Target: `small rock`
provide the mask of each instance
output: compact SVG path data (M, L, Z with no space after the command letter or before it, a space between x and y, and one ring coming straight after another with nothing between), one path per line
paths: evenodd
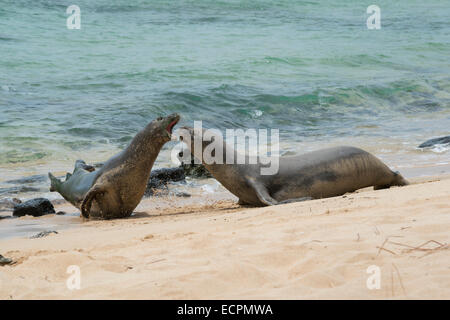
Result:
M59 211L55 213L57 214L55 215L64 215L67 213L63 211Z
M44 198L35 198L16 205L14 207L13 216L21 216L30 215L36 217L48 214L54 214L55 212L54 208L52 204L48 199Z
M50 230L48 231L43 231L37 234L30 237L30 239L40 238L45 237L53 233L55 234L59 234L58 233L57 231Z
M178 197L191 197L191 194L184 192L177 192L175 195Z
M12 263L13 261L11 259L3 257L4 256L0 255L0 266L8 265Z

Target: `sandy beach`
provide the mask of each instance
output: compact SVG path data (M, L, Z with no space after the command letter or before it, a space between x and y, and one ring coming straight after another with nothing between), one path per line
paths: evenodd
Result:
M232 200L225 200L209 205L160 208L154 205L155 199L145 199L139 206L136 214L128 219L104 221L86 221L73 228L40 239L16 238L0 240L0 254L14 260L15 264L0 267L0 299L262 299L450 299L450 253L448 244L450 225L450 181L448 177L415 179L410 186L375 191L369 188L344 196L262 208L240 207ZM73 274L67 273L68 266L77 265L80 271L80 289L69 290L65 281ZM379 268L380 289L368 288L367 281L373 274L366 271ZM70 205L60 205L57 210L76 211ZM49 219L25 217L21 219Z

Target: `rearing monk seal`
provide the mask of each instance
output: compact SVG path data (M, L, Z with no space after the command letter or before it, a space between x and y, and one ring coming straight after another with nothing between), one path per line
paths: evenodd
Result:
M180 118L177 113L164 118L161 117L151 122L134 137L126 149L112 157L98 170L94 171L81 160L76 161L73 174L67 174L66 181L62 182L49 173L51 184L50 191L57 191L68 201L81 210L83 217L93 217L106 219L128 217L138 205L144 194L153 164L164 144L171 139L172 130Z
M223 142L223 164L208 164L202 159L204 166L213 176L217 180L232 193L239 198L239 203L257 206L264 206L336 196L374 185L374 189L388 188L392 186L403 186L409 184L399 173L391 171L383 162L371 154L358 148L345 146L324 149L296 156L279 157L279 171L273 175L261 175L259 169L263 166L258 159L256 164L251 164L247 155L245 164L226 164L226 153L228 149L235 154L233 156L236 160L236 151ZM194 157L194 134L202 134L190 127L181 127L182 131L187 129L192 141L184 141ZM212 142L202 140L202 152ZM184 137L181 130L180 136Z

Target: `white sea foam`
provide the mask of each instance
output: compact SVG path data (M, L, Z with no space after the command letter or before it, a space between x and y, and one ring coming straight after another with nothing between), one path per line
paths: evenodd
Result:
M445 143L447 144L437 144L433 146L430 150L436 153L442 153L446 152L450 150L450 143Z

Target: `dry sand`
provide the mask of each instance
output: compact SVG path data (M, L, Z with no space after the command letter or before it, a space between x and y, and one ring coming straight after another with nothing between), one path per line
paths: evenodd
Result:
M0 267L0 299L83 299L90 298L123 299L348 299L432 299L450 299L450 251L448 246L450 225L450 179L442 178L437 181L416 183L406 187L375 191L368 189L344 196L263 208L243 208L231 201L224 201L211 206L193 206L160 210L151 206L153 199L144 200L140 207L143 211L128 219L109 221L88 221L76 227L39 239L9 239L0 241L0 254L17 261L14 265ZM81 289L69 290L65 284L69 276L66 269L71 265L79 265L81 273ZM374 265L380 268L380 289L369 290L366 283L368 278L367 268Z

